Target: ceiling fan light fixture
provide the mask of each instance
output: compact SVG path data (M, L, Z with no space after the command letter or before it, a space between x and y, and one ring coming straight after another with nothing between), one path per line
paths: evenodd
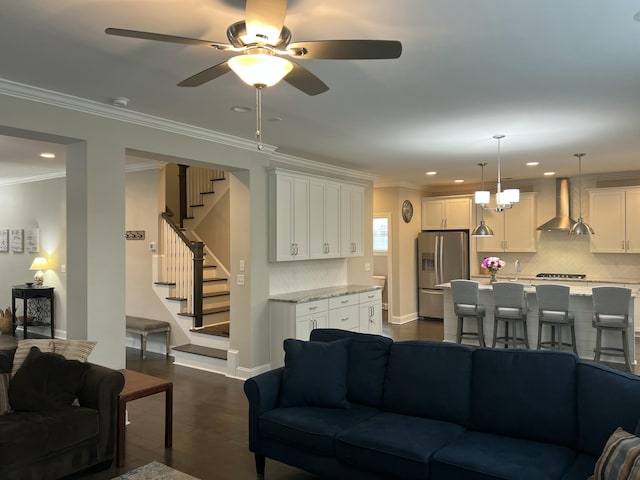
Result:
M276 84L286 76L293 68L293 64L287 60L276 56L272 54L262 53L247 53L249 54L240 55L233 57L228 61L229 67L246 83L251 86L258 88L268 87Z

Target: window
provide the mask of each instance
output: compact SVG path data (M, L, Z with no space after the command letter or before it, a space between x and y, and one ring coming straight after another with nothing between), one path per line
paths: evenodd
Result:
M374 253L388 253L388 217L373 217L373 247Z

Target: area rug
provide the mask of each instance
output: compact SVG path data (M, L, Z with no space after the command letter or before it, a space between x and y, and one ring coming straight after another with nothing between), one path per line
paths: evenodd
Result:
M114 478L113 480L198 480L197 478L181 472L155 461L148 464L144 465L124 474Z

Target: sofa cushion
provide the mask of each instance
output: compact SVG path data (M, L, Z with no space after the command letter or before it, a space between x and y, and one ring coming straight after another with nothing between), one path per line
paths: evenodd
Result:
M335 454L334 444L336 435L342 431L352 427L376 414L378 410L372 408L353 404L350 409L341 409L314 407L301 407L281 408L270 410L261 415L258 421L260 434L266 437L280 442L323 455L331 456Z
M391 413L382 412L337 435L336 442L336 457L341 461L359 468L385 474L389 477L411 479L428 479L429 463L433 453L462 434L466 430L462 426L452 423Z
M77 360L82 362L86 362L90 354L97 343L96 341L80 340L58 339L53 339L54 348L53 352L63 356L69 360Z
M451 443L436 452L432 460L432 478L489 479L525 480L560 479L573 463L575 458L575 453L571 448L549 443L545 443L487 433L467 431ZM499 411L495 410L497 416Z
M349 401L378 408L381 408L384 381L390 346L393 342L390 338L379 335L360 333L337 329L316 329L311 332L310 340L327 342L345 338L351 339L347 372L347 397Z
M67 360L60 355L53 353L43 353L36 347L31 347L30 352L17 372L12 379L9 386L9 399L12 408L17 411L43 411L63 409L72 405L83 385L84 377L90 366L85 363L74 360Z
M279 403L279 407L306 406L312 406L342 408L348 408L346 379L349 339L338 340L333 342L318 342L288 339L284 340L285 359L285 366L282 381L282 388Z
M632 480L640 478L640 438L623 430L622 428L617 428L608 440L601 455L598 459L595 466L594 475L589 479L602 480Z
M505 349L487 349L476 349L473 354L473 376L471 398L471 428L475 430L537 441L546 442L575 447L577 438L577 418L576 377L577 357L571 353L561 352Z
M394 342L391 346L384 386L383 403L383 410L391 412L453 422L466 426L469 422L470 406L470 396L473 348L465 345L422 341L406 341L404 342Z
M92 409L77 407L69 407L63 410L47 412L14 412L0 417L0 465L7 466L34 462L54 452L58 452L64 449L98 436L98 412Z
M600 455L609 437L618 426L629 432L634 432L640 418L640 377L613 369L600 364L582 362L578 365L577 380L577 391L579 430L578 449L596 457Z
M579 453L576 457L572 465L562 478L562 480L586 480L594 471L595 465L597 458L587 454Z

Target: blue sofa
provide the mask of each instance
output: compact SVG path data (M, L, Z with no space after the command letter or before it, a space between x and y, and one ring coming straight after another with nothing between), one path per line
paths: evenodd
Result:
M263 476L267 457L331 479L441 479L586 480L592 472L607 440L617 427L635 433L640 415L640 377L595 364L580 361L573 353L508 349L473 348L465 345L420 341L394 342L386 337L328 329L313 330L310 343L285 339L285 366L246 380L244 387L249 403L249 448L255 454L257 473Z

